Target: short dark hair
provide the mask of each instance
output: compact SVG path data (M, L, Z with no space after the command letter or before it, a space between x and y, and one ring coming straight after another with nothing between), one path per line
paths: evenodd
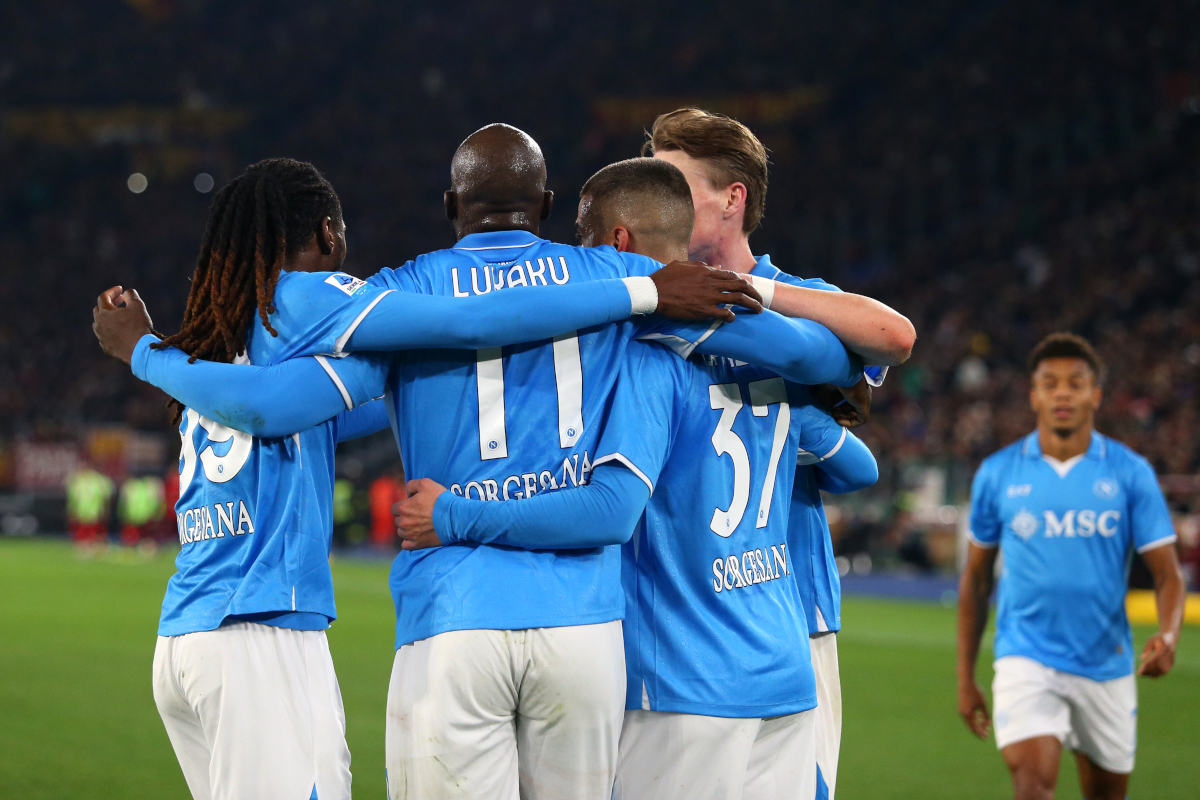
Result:
M1034 347L1028 359L1027 366L1029 374L1032 375L1042 361L1055 358L1074 358L1086 362L1095 376L1097 384L1103 384L1106 374L1106 369L1104 364L1088 341L1082 337L1068 332L1056 332L1045 337Z
M745 234L751 233L760 225L765 209L765 202L768 185L768 157L766 148L747 126L731 117L687 106L659 116L654 123L642 150L643 154L662 151L679 150L691 157L706 162L711 168L709 179L714 188L721 189L735 182L741 182L747 189L743 227Z
M682 172L675 166L659 159L640 157L616 162L599 170L586 181L580 192L581 197L590 196L595 201L601 201L611 194L633 192L651 193L691 205L692 201L690 189Z
M654 202L663 214L664 221L670 221L672 229L678 228L680 233L690 238L694 214L690 189L682 172L675 166L659 159L641 157L620 161L604 167L589 178L580 190L580 196L593 198L589 214L601 213L606 228L610 224L605 211L614 199L626 199L636 195Z

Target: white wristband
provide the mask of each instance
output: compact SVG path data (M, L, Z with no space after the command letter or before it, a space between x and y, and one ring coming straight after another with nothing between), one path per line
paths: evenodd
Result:
M628 277L621 279L625 284L630 296L632 309L630 315L643 315L653 313L657 310L659 299L657 288L651 277Z
M751 283L761 296L764 308L770 309L772 304L775 290L775 281L752 275L747 275Z

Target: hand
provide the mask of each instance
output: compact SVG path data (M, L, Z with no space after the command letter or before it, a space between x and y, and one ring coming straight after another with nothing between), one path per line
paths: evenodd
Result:
M415 550L441 546L442 543L433 527L433 509L438 496L446 491L445 487L429 479L420 479L406 482L408 498L394 505L393 511L396 515L397 535L402 539L401 550Z
M958 690L958 707L959 713L973 733L981 739L988 737L991 721L988 711L986 701L977 683L972 680L968 682L960 682Z
M848 428L856 427L863 424L869 419L872 396L872 388L864 376L854 387L823 386L813 387L814 394L838 424Z
M121 286L115 286L101 294L93 311L94 322L93 329L103 351L129 365L137 342L145 335L153 332L153 325L143 301L135 290L123 291ZM117 306L119 300L123 305Z
M1138 670L1138 675L1152 678L1165 676L1172 668L1175 660L1176 650L1176 641L1173 635L1159 632L1149 638L1142 653Z
M674 319L687 320L700 320L714 318L730 322L736 318L732 310L718 307L722 304L731 304L743 307L759 314L763 309L760 295L747 280L733 272L712 268L700 262L675 260L650 276L658 289L659 301L656 312Z

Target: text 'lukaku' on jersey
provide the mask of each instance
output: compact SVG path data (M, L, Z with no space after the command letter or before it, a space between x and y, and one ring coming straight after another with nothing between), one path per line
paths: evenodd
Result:
M1003 548L1003 569L999 584L995 657L1025 656L1052 668L1104 682L1133 672L1132 635L1124 607L1132 550L1141 552L1174 542L1175 535L1165 501L1150 464L1123 444L1094 432L1087 453L1063 464L1043 457L1036 431L985 459L975 477L972 489L970 535L978 546Z
M585 483L592 469L601 418L629 342L640 336L668 336L686 345L702 340L714 325L676 323L657 319L601 325L540 342L474 351L430 350L395 353L388 385L406 475L433 479L457 494L485 501L505 501ZM466 543L398 554L390 580L397 611L397 647L450 630L536 628L604 622L622 618L623 600L619 583L619 552L614 548L565 551L524 551L501 546ZM426 294L466 297L523 286L536 287L650 274L662 266L651 259L606 247L582 248L551 243L525 231L478 233L463 237L454 248L424 255L396 270L386 269L369 280L381 286Z

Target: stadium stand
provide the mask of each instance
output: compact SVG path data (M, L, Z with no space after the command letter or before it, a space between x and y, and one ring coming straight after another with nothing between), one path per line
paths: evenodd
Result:
M955 525L940 509L961 503L977 460L1031 428L1021 359L1046 332L1066 328L1091 337L1111 367L1100 428L1148 456L1167 483L1194 548L1200 502L1200 432L1195 395L1200 377L1200 56L1192 35L1200 19L1196 3L1134 5L1115 2L932 2L901 10L896 4L779 3L761 20L734 5L604 3L529 4L521 14L488 2L415 10L395 4L237 3L225 1L61 7L53 16L16 3L0 42L0 283L10 304L0 321L0 487L30 489L22 445L87 441L97 425L163 434L163 397L99 354L85 320L97 292L117 282L138 287L163 331L177 325L207 205L200 172L222 183L255 158L278 154L310 159L326 172L342 196L350 231L350 270L365 275L451 241L439 204L453 147L482 123L503 119L531 131L544 146L560 205L549 232L561 241L572 236L574 196L583 179L602 164L635 154L654 114L688 102L727 111L752 125L773 153L772 189L756 247L790 270L876 296L911 316L921 336L913 357L875 396L875 421L861 431L882 462L881 487L834 515L845 553L861 550L935 567L953 556L927 532ZM141 194L125 187L134 171L149 181ZM361 486L388 469L372 461Z

